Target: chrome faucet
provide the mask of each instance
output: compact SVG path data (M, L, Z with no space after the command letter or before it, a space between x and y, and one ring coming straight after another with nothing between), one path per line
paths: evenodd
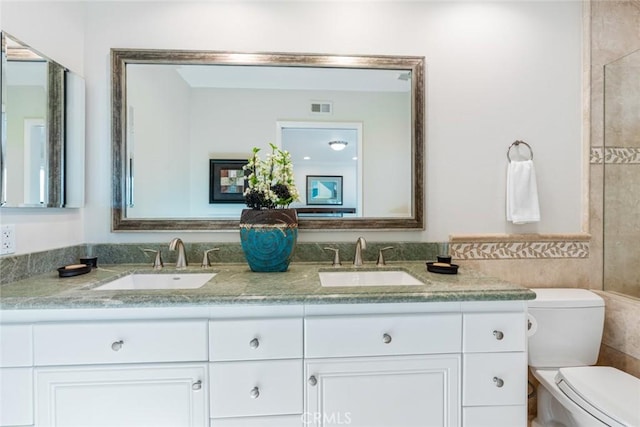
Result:
M178 257L176 263L176 269L185 269L188 265L185 253L185 249L184 244L180 238L173 238L169 244L169 249L173 251L174 250L178 250Z
M355 252L353 265L356 267L359 267L363 265L362 253L363 252L361 251L366 249L366 240L362 237L358 237L357 241L356 242Z

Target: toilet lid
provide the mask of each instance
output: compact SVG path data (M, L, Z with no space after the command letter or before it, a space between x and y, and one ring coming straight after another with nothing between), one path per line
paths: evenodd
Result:
M612 367L589 366L581 367L560 368L555 380L559 388L573 401L592 415L608 425L617 426L640 426L640 379Z

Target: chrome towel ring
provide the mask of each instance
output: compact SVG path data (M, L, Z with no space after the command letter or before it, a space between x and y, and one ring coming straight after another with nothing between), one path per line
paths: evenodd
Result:
M533 152L531 146L527 143L523 141L519 140L514 141L509 147L507 151L507 156L509 163L511 162L510 153L511 150L514 146L517 147L521 144L525 145L529 150L530 154L530 159L528 160L533 160Z

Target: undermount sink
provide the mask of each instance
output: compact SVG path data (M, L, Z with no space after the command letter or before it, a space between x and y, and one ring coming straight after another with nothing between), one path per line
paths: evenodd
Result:
M167 274L134 274L127 275L92 289L93 290L167 290L190 289L196 289L201 287L214 277L216 273Z
M318 273L320 278L321 286L326 287L370 286L403 286L424 285L424 283L405 271L386 271L326 271Z

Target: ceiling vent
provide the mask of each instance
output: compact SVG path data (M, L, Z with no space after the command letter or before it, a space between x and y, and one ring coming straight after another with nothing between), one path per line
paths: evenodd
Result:
M331 102L323 101L312 101L311 104L311 110L310 108L311 113L318 114L332 114L332 104Z

